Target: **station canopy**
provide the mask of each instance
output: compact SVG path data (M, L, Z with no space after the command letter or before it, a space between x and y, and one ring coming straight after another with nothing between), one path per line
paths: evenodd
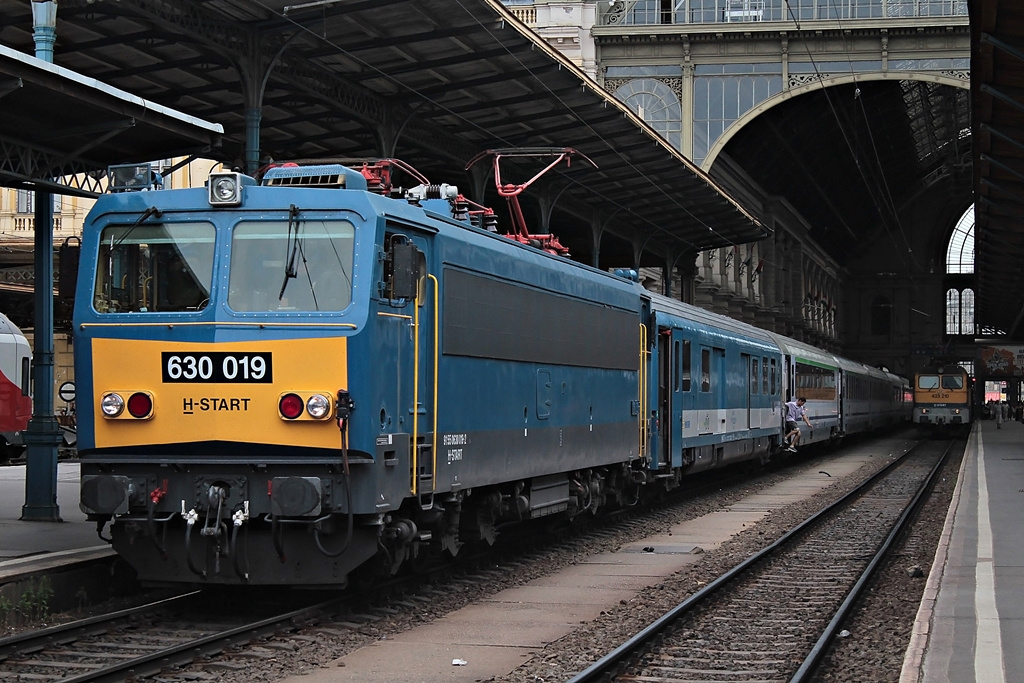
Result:
M54 62L157 103L224 126L225 134L219 160L242 166L247 116L260 116L260 161L340 157L397 157L413 165L435 183L454 182L474 200L494 182L482 173L466 176L465 163L485 149L519 147L572 147L596 162L597 170L577 163L544 179L549 204L574 216L581 225L595 225L649 248L678 253L752 241L768 232L717 184L557 51L538 39L497 0L340 0L333 2L285 2L278 0L118 0L60 0ZM0 43L31 52L31 21L28 3L0 3ZM523 168L519 179L527 179L534 169ZM139 147L138 160L146 160L148 150Z
M54 64L48 63L0 44L0 185L4 186L92 197L101 189L100 180L109 165L142 158L148 159L195 153L210 154L218 143L223 127L172 110Z

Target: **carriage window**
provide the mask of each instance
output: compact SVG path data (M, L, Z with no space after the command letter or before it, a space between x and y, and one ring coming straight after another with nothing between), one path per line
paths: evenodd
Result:
M770 377L771 391L771 395L775 395L777 394L776 365L776 359L771 359L771 372Z
M836 388L835 371L830 368L798 362L796 365L797 385L800 390L808 400L834 400L836 396Z
M687 392L691 391L691 345L689 341L683 341L682 358L682 391Z
M759 378L760 373L759 370L759 358L751 358L750 394L758 394Z
M123 225L106 227L101 234L97 271L93 295L93 305L98 313L153 313L194 311L204 309L209 301L213 271L215 230L213 224L204 223L180 223Z
M261 311L341 311L351 303L354 226L348 221L299 218L290 228L287 221L244 222L235 227L232 235L228 303L233 310L242 312Z
M766 395L770 395L769 388L769 362L767 358L762 358L762 372L763 376L762 387L762 393Z
M711 353L709 349L701 349L701 392L711 392L711 377L710 373Z
M939 377L936 375L920 375L918 379L918 388L924 390L931 390L939 388Z

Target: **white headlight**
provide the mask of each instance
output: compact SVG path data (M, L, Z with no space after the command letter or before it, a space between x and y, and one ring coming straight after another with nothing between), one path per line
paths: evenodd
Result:
M241 177L239 173L215 173L210 175L209 184L209 201L212 206L236 206L241 204Z
M122 397L114 393L104 394L101 400L101 409L104 414L109 417L116 417L123 411L125 403Z
M326 397L322 395L313 395L308 400L306 406L307 412L311 417L319 419L328 415L330 411L330 400Z
M219 201L227 201L232 199L237 191L237 187L233 178L225 177L217 179L214 185L214 197Z

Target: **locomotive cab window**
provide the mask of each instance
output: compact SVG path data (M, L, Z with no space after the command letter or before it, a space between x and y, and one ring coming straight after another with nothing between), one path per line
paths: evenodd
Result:
M169 223L136 225L108 226L102 231L93 296L93 307L100 313L152 313L198 311L209 304L213 269L215 233L214 226L208 223Z
M268 311L341 311L348 307L352 299L352 268L355 229L349 221L305 219L300 216L290 228L287 221L244 222L237 225L232 233L228 304L233 310L241 312Z
M931 390L939 388L939 377L936 375L920 375L918 379L918 388L925 390Z
M959 375L942 375L942 387L945 389L957 389L955 390L963 389L964 384L963 381L963 377Z

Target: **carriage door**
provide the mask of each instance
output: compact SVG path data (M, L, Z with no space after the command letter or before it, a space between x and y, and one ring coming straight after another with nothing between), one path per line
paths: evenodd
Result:
M720 434L727 432L728 407L727 396L727 371L725 350L720 348L714 348L712 356L713 363L712 376L712 390L717 408L717 424L714 432Z
M439 283L436 277L430 274L426 257L427 241L420 238L403 234L389 233L386 239L389 298L412 300L412 305L407 305L396 319L401 319L410 331L400 350L398 385L399 399L409 421L410 445L410 491L428 498L435 488L435 473L436 469L434 436L436 429L434 378L438 351L434 344Z
M796 399L795 386L791 357L787 355L784 358L782 404Z
M847 418L846 405L847 401L846 390L846 376L845 371L840 368L836 370L836 387L838 411L837 419L839 435L845 434L846 429Z
M690 340L684 339L682 331L676 329L673 334L673 342L678 352L676 368L679 373L679 389L675 396L673 418L678 428L678 433L673 427L673 433L678 435L679 441L675 442L682 448L684 439L698 436L698 421L695 409L695 393L692 379L693 347Z
M698 414L698 434L720 434L725 432L727 413L725 403L726 376L725 371L725 350L720 348L700 347L700 382L699 395L697 400Z
M672 436L674 421L674 396L673 373L675 362L674 347L671 329L659 329L657 345L658 361L658 425L657 429L658 437L658 462L659 468L666 467L671 464L672 442Z
M760 421L760 406L761 402L760 393L760 358L756 356L746 356L748 362L748 366L747 407L747 428L758 428L761 426Z
M440 296L440 283L438 278L430 273L425 253L426 244L421 242L416 269L419 275L415 317L416 341L416 353L414 358L416 427L415 450L418 481L416 490L424 506L432 505L432 493L436 487L437 466L436 455L436 433L437 417L435 409L437 388L435 383L439 359L439 349L436 344L440 333L436 328L438 324L438 304Z
M752 360L750 354L740 353L743 382L743 388L737 405L732 406L733 410L731 415L728 425L729 430L737 429L742 430L748 429L750 425L750 414L752 399L752 381L750 380Z

